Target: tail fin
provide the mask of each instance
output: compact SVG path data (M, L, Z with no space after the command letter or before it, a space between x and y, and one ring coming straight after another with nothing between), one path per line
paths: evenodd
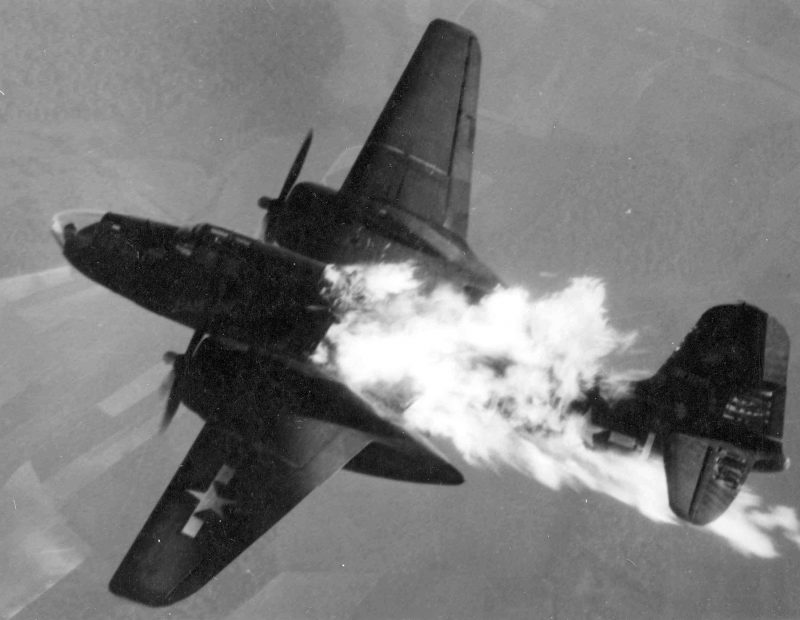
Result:
M655 404L665 433L664 454L670 505L677 515L699 525L712 521L728 507L751 470L768 472L784 470L788 462L782 451L782 440L789 347L789 337L779 322L757 308L746 304L717 306L706 311L681 345L645 387L648 402Z

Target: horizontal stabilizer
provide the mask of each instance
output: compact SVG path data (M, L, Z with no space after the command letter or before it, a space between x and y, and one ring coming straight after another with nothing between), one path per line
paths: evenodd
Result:
M697 525L706 525L721 515L731 504L753 466L754 458L752 453L721 442L676 433L671 435L666 442L664 456L670 506L677 516Z

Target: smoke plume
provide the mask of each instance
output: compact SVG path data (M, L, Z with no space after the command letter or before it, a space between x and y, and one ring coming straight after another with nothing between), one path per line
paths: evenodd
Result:
M586 277L573 279L564 290L536 299L521 288L498 289L474 304L451 285L430 283L417 278L412 263L327 268L325 290L338 318L312 358L375 406L377 411L405 427L424 434L449 440L471 464L493 467L513 467L550 488L584 488L614 497L656 522L679 523L669 507L662 463L589 448L586 439L592 430L575 408L589 387L599 385L606 397L625 392L633 375L612 375L607 367L610 356L625 352L636 335L618 332L609 323L605 306L605 287L599 279ZM768 506L746 487L728 511L708 528L744 554L771 557L778 555L776 541L783 536L800 546L800 524L793 508Z

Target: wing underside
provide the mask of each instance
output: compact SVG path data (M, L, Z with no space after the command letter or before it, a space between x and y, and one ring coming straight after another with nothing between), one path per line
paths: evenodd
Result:
M435 20L428 28L342 187L343 193L362 197L378 203L398 207L410 212L426 221L443 227L466 238L480 66L480 49L476 38L470 31L443 20Z
M254 444L228 429L208 423L201 431L191 449L113 577L109 587L114 593L151 606L169 605L197 591L314 489L346 464L370 442L370 438L359 431L295 415L277 415L272 435L278 441Z

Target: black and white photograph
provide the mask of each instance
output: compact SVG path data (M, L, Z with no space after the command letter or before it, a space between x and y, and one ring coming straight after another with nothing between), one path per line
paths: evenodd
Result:
M791 619L800 617L800 363L800 225L800 5L784 0L0 0L0 619L349 620Z

